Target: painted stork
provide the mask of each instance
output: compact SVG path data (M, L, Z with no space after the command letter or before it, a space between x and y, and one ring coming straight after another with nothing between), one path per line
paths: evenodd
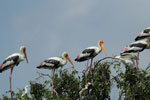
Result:
M40 65L36 67L40 69L42 68L43 69L50 69L51 71L51 75L52 87L52 91L53 89L53 82L55 69L60 68L58 67L62 67L67 63L67 59L72 65L73 68L74 66L74 65L69 57L68 53L67 52L63 52L62 55L63 56L57 57L53 57L49 58L46 60L45 60L39 64Z
M135 55L127 53L121 53L120 56L115 56L115 58L120 60L124 65L130 66L134 66L135 64L135 62L133 61L138 60L140 59Z
M19 63L25 59L26 59L26 60L28 64L28 61L26 53L26 48L23 46L21 46L20 49L20 53L15 53L7 57L0 66L0 72L2 72L8 69L11 69L10 74L10 78L9 76L10 82L10 92L12 93L11 79L13 70L14 67L19 65Z
M147 28L143 30L143 31L139 33L135 39L135 41L141 40L146 38L150 38L150 27Z
M140 40L139 40L132 43L128 46L125 47L122 51L122 53L138 53L137 56L139 59L139 52L141 52L145 49L150 49L150 39L148 38ZM137 65L138 67L138 63L139 63L137 59Z
M105 48L104 47L104 43L101 39L98 43L98 47L94 46L89 47L82 51L83 52L79 54L75 60L75 61L80 62L88 60L87 61L86 70L88 70L88 63L89 59L91 59L90 70L91 73L92 61L93 63L93 58L99 54L102 50L104 51L105 55L107 55L106 52Z

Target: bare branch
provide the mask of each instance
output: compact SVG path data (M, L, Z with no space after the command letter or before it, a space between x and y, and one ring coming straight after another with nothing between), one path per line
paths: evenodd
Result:
M101 59L96 62L95 66L102 61L106 59L117 59L113 57L105 57Z
M150 67L150 62L145 70L147 71Z
M92 84L93 83L89 82L85 85L85 89L84 87L79 93L80 97L80 100L82 99L82 93L88 89L88 87L92 85Z
M45 74L43 73L37 72L39 75L40 76L35 79L37 79L42 78L40 77L46 76L50 78L51 80L51 76L49 74Z

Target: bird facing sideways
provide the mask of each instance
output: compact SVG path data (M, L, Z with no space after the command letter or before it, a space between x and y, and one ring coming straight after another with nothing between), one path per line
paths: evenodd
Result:
M136 55L127 53L121 53L120 56L115 56L115 58L120 60L124 65L129 66L134 66L135 64L135 60L139 60L139 59Z
M26 60L28 64L28 59L26 53L26 48L23 46L21 46L20 49L20 53L15 53L7 57L0 66L0 72L7 71L5 70L11 69L9 78L10 82L10 91L12 94L11 80L13 69L16 65L17 67L19 63L25 59L26 59Z
M93 58L99 54L102 50L104 51L105 55L107 55L106 52L105 48L104 47L104 43L101 39L98 43L98 48L97 46L93 46L89 47L82 51L83 52L79 54L75 60L75 61L80 62L88 60Z
M106 51L104 47L104 43L101 39L98 43L98 47L96 46L92 46L87 48L80 53L75 60L75 61L80 62L86 61L87 59L87 64L85 69L85 73L87 73L88 69L88 65L89 59L91 59L90 68L89 66L90 70L89 68L90 73L92 73L91 70L94 56L95 57L96 56L103 50L106 56L107 56Z
M51 82L52 86L51 91L53 94L54 87L54 83L53 85L54 81L54 75L55 69L60 68L58 67L63 67L67 62L67 58L68 60L72 65L73 68L74 66L74 65L69 57L68 53L67 52L63 52L62 54L63 55L59 57L55 57L47 58L49 59L42 61L44 62L41 62L39 66L36 67L40 69L42 68L45 69L50 69L51 71Z
M147 28L143 30L143 31L139 33L135 39L135 41L141 40L146 38L150 38L150 27Z
M56 69L63 66L67 63L67 59L72 65L73 68L74 66L74 65L69 57L68 53L67 52L63 52L62 54L63 55L59 57L55 57L47 58L49 59L42 61L44 62L41 62L39 66L36 67L38 68L41 69L39 68L48 69Z
M26 48L23 46L21 46L20 49L20 53L15 53L7 57L3 62L0 67L0 72L2 72L15 66L18 66L20 62L24 60L25 58L27 63L28 63L28 59L26 53Z
M150 49L150 39L148 38L140 40L134 42L127 46L122 50L122 53L134 53L141 52L145 49Z

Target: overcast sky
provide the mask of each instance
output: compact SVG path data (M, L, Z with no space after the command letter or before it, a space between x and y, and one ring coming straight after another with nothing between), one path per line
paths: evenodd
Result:
M0 44L1 48L0 57L1 64L5 58L11 54L15 52L19 52L19 46L24 45L27 49L27 54L29 61L27 65L25 61L21 63L14 69L12 79L12 86L13 90L17 91L17 88L22 88L29 83L27 81L34 80L38 76L36 72L50 73L50 71L44 70L39 70L35 68L40 62L49 57L60 56L62 52L67 51L70 57L75 65L76 69L81 72L85 66L85 62L79 63L74 62L75 57L85 48L89 46L97 46L97 42L100 40L103 40L108 56L119 55L121 51L125 46L134 41L134 39L139 32L146 28L150 26L150 5L150 0L23 0L1 0L0 3ZM5 92L9 90L9 76L10 70L0 73L0 94L4 94ZM140 54L140 68L144 68L148 65L150 56L150 50L146 50ZM105 56L104 51L93 60L97 60ZM65 67L72 67L69 62ZM112 95L116 95L114 92Z

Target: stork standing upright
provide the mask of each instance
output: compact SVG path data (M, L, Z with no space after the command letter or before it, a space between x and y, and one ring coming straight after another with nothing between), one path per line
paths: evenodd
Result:
M137 55L139 59L139 52L141 52L145 49L150 49L150 39L148 38L145 39L139 40L134 42L127 46L122 50L122 53L138 53L138 55ZM137 59L137 67L139 63Z
M0 73L8 69L11 69L10 74L10 78L9 76L10 82L10 92L12 93L11 79L13 70L14 67L19 65L19 63L25 59L26 59L26 60L28 64L28 61L26 53L26 48L23 46L21 46L20 49L20 53L15 53L7 57L0 66Z
M79 62L86 61L87 59L87 63L85 71L89 70L88 69L88 63L89 59L91 59L90 70L91 73L92 61L93 63L93 58L99 54L102 50L104 51L105 55L107 55L106 52L105 48L104 47L104 43L101 39L98 43L98 47L96 46L92 46L87 48L80 53L75 60L75 61Z
M57 57L53 57L49 58L46 60L45 60L39 64L40 65L36 67L40 69L42 68L43 69L51 69L51 75L52 89L52 91L54 86L53 83L55 69L60 68L58 67L63 67L65 64L66 66L67 60L72 64L72 67L74 67L74 65L69 57L68 53L67 52L63 52L62 55L63 56Z

